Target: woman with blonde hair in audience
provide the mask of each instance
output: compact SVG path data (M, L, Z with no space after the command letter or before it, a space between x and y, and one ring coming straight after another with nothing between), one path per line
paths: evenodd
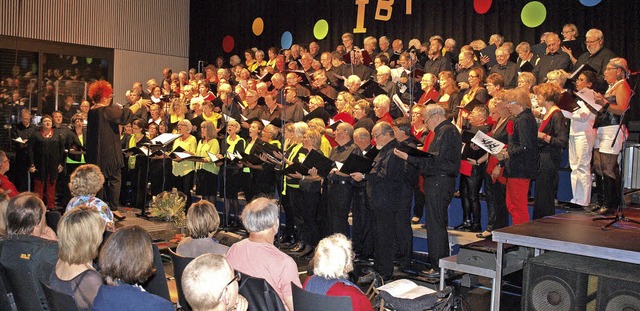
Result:
M196 155L203 157L205 163L196 163L196 194L201 195L206 200L212 202L216 202L216 196L217 192L219 167L213 163L208 155L209 153L216 155L220 153L220 148L217 138L218 130L211 121L205 121L201 123L201 134L202 138L197 146Z
M104 182L104 178L98 166L91 164L85 164L80 166L71 174L69 186L71 193L74 197L69 202L66 208L67 213L76 207L81 205L85 205L96 209L104 221L106 226L106 230L111 231L115 231L115 227L113 219L115 213L110 210L107 204L95 196L103 186Z
M453 72L449 71L441 71L438 76L440 88L440 92L437 104L441 106L445 111L445 116L449 119L453 119L455 112L456 107L459 106L460 100L459 90Z
M109 237L99 253L99 265L106 285L101 286L93 302L92 310L160 310L171 311L175 310L172 303L158 296L146 292L141 286L148 278L154 274L153 260L154 258L151 237L148 232L139 226L128 226L119 229Z
M319 242L312 260L314 274L308 277L302 286L306 291L327 296L345 296L350 297L352 305L353 311L372 311L373 307L367 297L358 286L350 281L348 275L354 268L353 264L354 254L352 250L352 243L347 237L340 233L336 233L323 239Z
M220 224L220 219L214 204L206 200L202 200L192 204L187 213L186 228L187 226L187 236L180 241L176 251L181 256L194 258L207 253L225 255L229 247L221 244L214 238Z
M563 150L567 146L568 138L568 128L567 121L557 105L562 95L562 89L558 84L551 82L547 82L538 85L534 87L534 92L541 106L544 106L546 112L543 117L537 133L539 155L538 159L539 165L536 181L536 195L532 219L538 219L547 216L551 216L555 214L555 203L558 187L558 172L560 165Z
M105 224L100 215L95 209L85 205L81 205L64 214L58 225L59 249L58 260L49 280L49 286L54 290L73 297L79 310L89 310L91 307L99 289L102 284L102 277L94 268L92 262L98 255L98 249L102 242Z

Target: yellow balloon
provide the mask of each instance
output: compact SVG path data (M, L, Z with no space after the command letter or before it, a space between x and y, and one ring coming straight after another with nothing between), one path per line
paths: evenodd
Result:
M327 35L329 26L327 21L323 19L317 21L314 27L314 36L317 40L321 40L325 38Z
M259 36L261 35L264 29L264 23L262 18L258 17L253 21L252 28L254 35Z

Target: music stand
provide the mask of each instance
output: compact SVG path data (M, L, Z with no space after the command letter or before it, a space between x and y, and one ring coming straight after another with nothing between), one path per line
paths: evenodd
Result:
M629 99L629 104L623 113L622 113L616 135L611 145L612 148L617 140L618 134L622 133L624 140L622 144L621 157L621 165L622 163L621 172L621 199L620 203L616 209L614 216L598 216L591 219L594 221L610 221L600 228L603 230L607 230L611 226L621 221L624 221L637 224L640 224L640 221L628 218L624 214L623 210L626 206L624 188L624 180L625 176L624 172L625 158L625 154L627 143L626 131L622 131L622 127L624 124L626 114L631 107L631 98L636 94L632 90L632 93Z
M149 143L143 143L148 149L148 154L141 152L147 159L147 163L145 179L145 197L143 206L140 213L136 214L137 217L148 218L149 211L148 210L147 197L149 190L149 173L151 157L156 153L167 146L178 138L179 138L179 135L165 133L157 137ZM162 151L162 157L165 158L167 157ZM164 174L164 158L163 160L163 176Z

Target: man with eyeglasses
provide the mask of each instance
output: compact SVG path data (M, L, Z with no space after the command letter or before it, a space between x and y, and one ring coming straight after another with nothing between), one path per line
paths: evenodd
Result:
M431 269L419 273L430 278L440 278L439 259L449 256L449 250L447 226L447 208L453 197L456 179L460 167L461 149L462 145L460 133L457 129L446 117L444 108L438 105L428 105L424 112L426 126L434 132L434 138L427 151L433 155L432 157L415 157L396 149L393 153L398 157L417 167L420 172L424 177L424 184L429 186L425 188L425 198L427 214L426 221L426 228L429 235L428 252Z
M593 85L593 89L600 93L604 93L608 86L604 78L604 71L606 66L612 58L616 57L614 52L604 46L604 40L602 31L594 28L587 31L585 37L587 38L585 42L587 51L580 55L573 66L574 71L579 69L583 65L587 64L595 70L597 75L597 79L595 85Z
M519 67L514 62L509 61L510 53L505 47L501 47L496 49L495 53L497 64L491 67L490 74L496 73L501 75L504 79L504 87L508 89L515 88L517 85L517 80Z
M560 50L560 45L561 41L557 33L550 33L546 36L545 40L547 48L545 54L541 56L538 62L535 66L532 72L536 78L538 84L545 82L547 73L551 71L561 69L567 71L569 71L571 67L571 62L568 54Z
M182 275L182 289L186 299L192 310L197 311L233 310L240 311L248 310L248 303L246 299L238 293L240 277L240 274L234 271L223 256L214 254L204 254L191 261L186 267Z
M395 138L392 126L386 122L380 122L373 127L372 136L376 143L376 147L379 151L374 160L374 164L370 172L366 173L355 172L350 175L357 182L366 181L366 192L369 204L368 208L372 211L374 224L373 228L374 242L374 268L370 273L377 274L384 280L388 280L392 277L394 269L393 264L393 259L399 246L395 242L395 237L399 229L395 221L390 221L397 218L396 214L403 212L399 198L402 189L403 177L401 173L404 169L404 161L393 154L393 150L400 145Z

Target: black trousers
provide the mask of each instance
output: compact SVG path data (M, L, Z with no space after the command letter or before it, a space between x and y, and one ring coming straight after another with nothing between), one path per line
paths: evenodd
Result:
M301 235L304 242L315 247L318 243L320 239L320 231L317 214L319 205L321 200L321 195L320 191L315 191L309 192L305 191L301 191L303 204L299 210L302 220Z
M398 213L387 209L374 209L372 211L374 222L374 239L375 243L374 256L374 269L385 277L391 277L393 274L393 260L394 256L397 252L398 247L394 238L397 230L395 221L393 221Z
M501 228L506 227L508 223L507 217L506 198L506 186L498 181L493 182L491 175L485 172L484 177L484 185L487 208L488 224L486 229L490 231Z
M352 222L353 220L352 233L353 249L356 254L363 256L372 256L374 252L374 222L372 210L368 209L368 198L366 194L365 187L354 187L354 198L352 206Z
M175 185L177 189L182 192L186 195L186 200L185 213L191 205L191 189L193 188L194 178L195 171L192 171L187 174L183 176L174 176Z
M480 195L479 193L482 187L483 179L484 175L485 165L481 165L477 166L473 166L470 176L460 175L460 195L464 216L463 218L465 222L469 222L475 225L480 225L480 212L481 208L480 203Z
M121 172L119 171L111 175L104 175L105 183L103 188L98 192L97 197L107 203L111 211L117 211L121 205L120 202L121 178Z
M303 213L302 209L305 208L305 204L304 200L303 191L298 188L287 187L287 196L289 200L290 206L291 218L293 221L295 236L299 238L299 239L303 239L304 223ZM288 221L290 215L286 215Z
M426 227L428 235L428 253L429 260L433 269L439 270L439 259L449 256L450 252L447 229L448 221L448 207L452 200L455 189L455 178L451 177L437 176L429 176L425 178L425 185L429 185L425 189L426 215Z
M558 184L558 172L561 158L553 153L544 152L539 154L539 168L538 175L536 179L536 189L535 202L533 212L533 219L538 219L547 216L551 216L555 214L555 199L557 194Z
M349 237L349 229L348 216L351 206L354 194L354 186L350 184L333 183L329 182L328 195L328 209L331 233L341 233L348 237Z
M396 235L396 241L397 249L396 256L401 267L407 267L411 262L413 251L413 234L411 226L411 206L414 193L412 187L408 186L403 189L400 200L400 209L394 214L394 218Z

